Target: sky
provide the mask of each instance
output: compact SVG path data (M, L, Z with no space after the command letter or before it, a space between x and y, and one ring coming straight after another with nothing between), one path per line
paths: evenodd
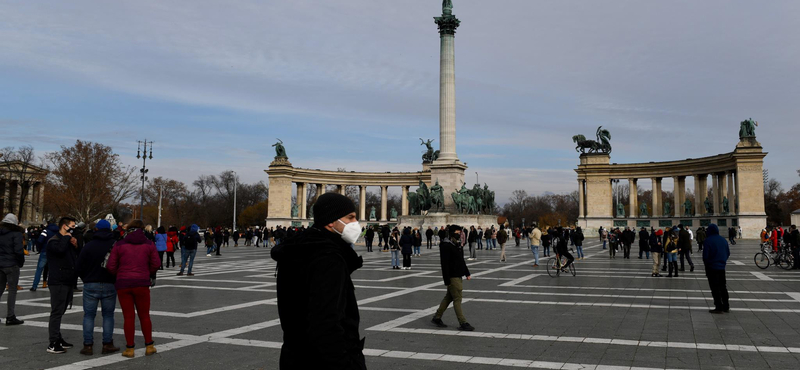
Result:
M199 175L235 170L244 182L269 181L264 171L275 154L272 145L280 138L294 167L357 171L419 171L423 149L418 138L433 139L438 149L439 36L432 18L442 12L440 0L280 1L276 0L178 1L11 1L0 1L0 147L32 145L39 155L82 139L110 145L126 164L141 166L135 157L138 140L154 140L153 160L147 162L151 177L161 176L191 183ZM454 0L454 13L462 22L456 33L457 154L468 166L466 181L488 183L502 204L516 188L535 194L577 191L575 168L579 161L571 137L579 133L591 138L600 124L612 133L612 163L661 161L709 156L732 151L738 140L739 122L751 117L760 123L756 133L766 152L765 168L787 188L797 182L800 99L800 1L619 1Z

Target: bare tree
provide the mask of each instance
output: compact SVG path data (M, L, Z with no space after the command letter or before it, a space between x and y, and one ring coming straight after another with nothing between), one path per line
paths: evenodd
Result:
M59 152L50 153L45 156L49 171L48 180L49 186L46 187L48 203L52 205L57 213L70 216L83 221L92 221L113 210L123 201L137 194L135 168L123 165L111 148L98 143L78 141L71 147L62 146Z

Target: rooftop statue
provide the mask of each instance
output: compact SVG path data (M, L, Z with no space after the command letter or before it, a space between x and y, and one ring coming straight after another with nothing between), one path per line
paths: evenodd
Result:
M276 158L288 158L286 154L285 147L284 149L283 143L280 139L276 139L279 141L271 146L275 147L276 153L275 159Z
M422 158L423 162L428 163L432 162L438 159L440 151L438 150L434 151L432 145L433 139L429 139L426 141L421 138L421 145L426 145L427 151L423 154Z
M604 129L603 130L601 125L597 130L596 133L597 140L588 140L582 135L576 135L572 137L573 142L577 144L576 149L577 152L586 153L586 149L590 153L611 153L611 147L610 142L611 136L609 131Z
M750 119L740 122L740 128L739 135L740 139L745 138L756 138L755 129L758 125L758 122L753 120L752 118L748 118Z
M442 8L443 12L443 14L452 14L453 4L452 5L452 0L443 0Z

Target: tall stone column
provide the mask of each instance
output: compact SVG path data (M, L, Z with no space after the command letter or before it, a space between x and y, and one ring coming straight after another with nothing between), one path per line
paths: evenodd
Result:
M41 196L43 185L40 181L34 184L34 202L35 212L33 222L38 223L42 222L43 208L42 200Z
M735 187L734 180L734 175L733 171L727 171L727 179L728 183L727 190L727 196L729 203L729 214L736 214L735 205L735 195L734 191Z
M719 204L720 205L719 210L715 209L715 213L721 215L724 211L722 206L723 202L723 198L726 197L728 192L727 174L728 173L724 172L719 174L719 185L720 191L718 196Z
M637 179L633 178L629 178L629 208L630 208L628 213L630 218L637 218L639 214L638 209L638 183Z
M10 197L10 189L11 185L10 181L5 180L3 181L2 182L4 191L3 196L4 200L2 210L3 215L10 213L11 200Z
M319 196L326 193L327 191L327 184L320 184L320 187L318 187L318 196ZM321 191L320 189L321 187Z
M652 192L651 217L661 217L663 214L661 194L662 190L662 178L652 178Z
M401 207L401 215L405 216L409 214L409 205L407 197L408 195L409 190L409 186L404 185L402 186Z
M25 195L23 210L24 208L24 218L20 218L20 222L23 222L27 224L33 222L33 186L32 182L27 182L27 191Z
M584 203L585 194L584 185L584 180L579 178L578 183L578 188L579 214L579 218L583 218L585 216Z
M23 220L23 215L20 210L25 207L21 207L23 201L22 196L22 184L20 181L16 181L16 191L14 197L14 207L12 211L17 217L19 221Z
M306 197L307 199L306 183L297 183L297 201L299 209L298 215L300 219L306 219L307 205Z
M673 176L674 184L674 199L675 203L674 207L674 217L678 218L683 216L685 197L685 176Z
M702 196L702 189L703 185L702 180L702 175L694 175L694 184L695 204L702 204L704 198ZM702 207L696 206L694 214L696 218L702 216Z
M713 206L713 215L719 215L720 213L720 177L718 173L712 174L713 188L713 198L712 202Z
M366 207L366 186L364 185L359 185L359 219L362 220L367 220Z
M339 194L344 195L346 195L346 185L338 185L338 190Z
M388 220L387 216L388 212L387 213L388 201L388 186L382 185L381 188L381 212L380 221L386 221Z

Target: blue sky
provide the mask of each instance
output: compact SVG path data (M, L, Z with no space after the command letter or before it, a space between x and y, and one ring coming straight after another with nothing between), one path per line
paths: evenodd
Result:
M0 146L31 144L41 153L84 139L111 145L126 163L135 165L136 139L156 140L150 174L190 182L200 175L235 169L247 183L267 179L264 170L274 154L271 145L281 137L295 167L365 171L414 171L420 169L420 137L438 139L438 34L432 18L442 9L440 0L256 1L103 1L5 1L0 3ZM800 3L791 1L600 1L500 1L454 0L454 13L463 21L456 36L457 149L460 159L469 165L467 180L472 183L476 170L504 201L515 188L533 193L575 191L577 158L571 136L580 133L591 137L599 124L612 131L613 162L647 162L707 156L734 150L739 122L749 117L759 120L758 139L769 153L765 166L786 188L797 181L800 98L800 23Z

